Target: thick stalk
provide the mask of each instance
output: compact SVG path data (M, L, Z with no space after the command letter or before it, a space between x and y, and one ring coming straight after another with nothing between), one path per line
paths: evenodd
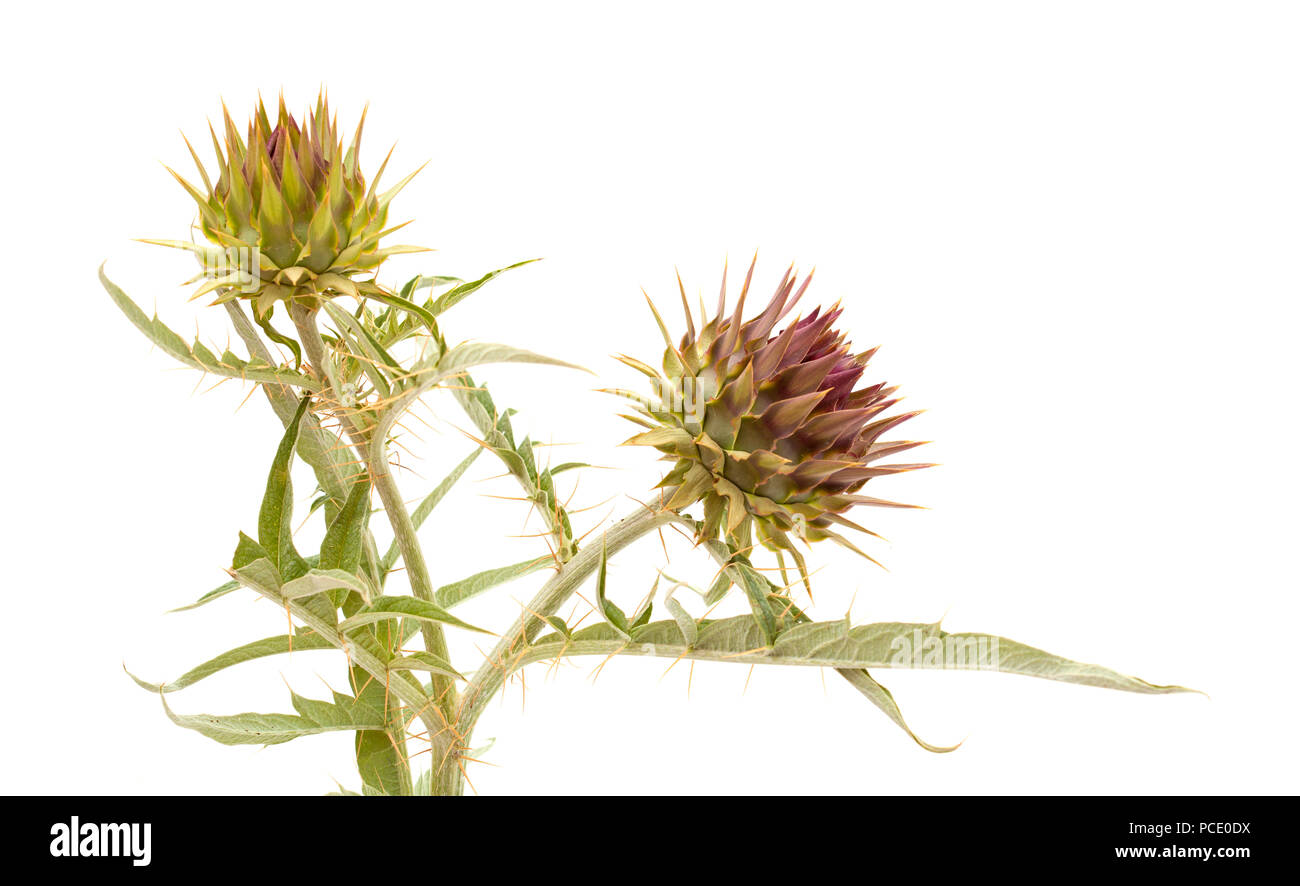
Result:
M412 592L418 599L433 602L434 588L416 531L386 459L373 457L373 450L383 452L382 440L376 445L348 414L340 414L339 418L345 430L366 463L372 482L387 515L406 568ZM444 675L433 675L431 694L437 709L437 720L423 716L431 746L434 791L436 795L461 793L462 785L458 755L462 747L454 730L454 715L459 703L453 679ZM310 363L319 379L327 379L325 347L316 324L316 310L291 302L290 313ZM446 660L450 659L445 636L440 624L425 622L421 629L427 651Z
M463 789L458 756L463 749L454 728L454 718L459 702L453 678L434 673L430 692L440 713L441 726L438 734L430 736L432 746L434 795L459 794ZM373 482L392 526L413 593L418 599L433 602L434 588L413 522L391 474L384 463L382 476L372 471ZM451 660L442 626L435 623L424 622L421 628L426 650L444 660Z
M544 616L553 615L597 569L603 557L611 556L637 539L665 524L683 520L676 512L640 506L636 511L614 524L604 535L602 544L589 544L577 552L542 588L511 628L506 632L465 689L458 719L458 728L467 742L479 716L492 696L500 689L507 673L512 669L515 659L525 654L531 641L535 639L545 625Z

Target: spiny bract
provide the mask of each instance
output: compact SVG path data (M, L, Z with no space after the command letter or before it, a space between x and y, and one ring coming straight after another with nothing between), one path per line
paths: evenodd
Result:
M189 250L198 256L204 270L195 279L205 280L192 297L217 291L217 303L241 297L253 300L258 317L265 317L277 301L302 300L313 306L334 295L384 294L373 281L353 278L370 273L389 255L425 250L409 246L378 247L381 239L406 223L385 229L390 202L420 169L380 195L376 189L388 161L387 157L368 187L359 164L359 150L365 119L364 111L348 148L338 136L337 117L331 117L326 97L322 93L301 126L288 112L282 96L274 126L261 100L243 138L223 104L225 147L209 125L219 173L214 184L191 144L185 139L204 186L202 191L168 168L199 206L199 227L212 246L169 240L144 241Z
M882 435L919 413L884 415L897 401L894 388L882 383L856 388L875 349L853 355L846 337L833 327L842 309L816 309L773 333L808 288L811 273L797 289L793 266L787 271L770 302L758 316L743 323L745 302L755 266L751 265L737 305L726 315L726 270L715 316L697 331L679 278L688 331L675 347L657 310L654 315L668 346L662 363L666 378L647 364L628 357L618 358L656 380L656 399L637 398L639 415L626 417L650 429L627 442L653 446L675 465L659 485L671 491L666 505L676 510L703 501L705 539L723 536L740 550L752 547L752 532L769 549L791 553L806 577L803 560L790 535L809 542L830 538L867 557L834 529L844 527L876 535L844 516L853 506L913 507L857 494L868 479L930 466L923 464L878 465L880 460L922 444L911 441L882 442ZM708 316L701 302L701 319Z

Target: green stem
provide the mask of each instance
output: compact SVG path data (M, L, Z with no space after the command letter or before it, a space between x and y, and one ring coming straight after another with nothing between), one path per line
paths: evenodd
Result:
M382 475L372 466L372 479L390 522L407 571L413 594L419 599L432 602L434 598L434 589L416 530L392 475L384 461ZM458 794L463 790L458 755L463 749L453 728L455 714L459 701L453 678L435 673L432 679L432 695L440 715L441 724L436 734L429 735L432 746L434 795ZM442 626L426 621L421 627L426 650L444 660L451 660Z
M370 440L370 435L358 426L352 416L341 413L339 418L347 434L362 455L391 526L405 565L412 592L418 599L433 602L434 588L415 528L389 467L383 440ZM459 701L453 679L444 675L433 675L432 694L438 717L430 718L427 712L421 712L431 744L434 794L459 794L462 789L458 756L461 746L453 729L453 720ZM297 303L290 303L290 313L306 351L309 362L319 379L328 379L325 347L316 324L317 311ZM427 651L446 660L450 658L442 625L426 622L421 629Z
M616 523L605 533L603 545L591 544L578 551L542 588L512 627L505 634L466 687L458 721L458 729L467 741L486 704L501 687L508 672L514 669L516 660L527 654L529 646L546 624L542 617L554 614L596 570L603 557L608 558L637 539L667 523L683 521L679 515L671 511L640 506L636 511Z

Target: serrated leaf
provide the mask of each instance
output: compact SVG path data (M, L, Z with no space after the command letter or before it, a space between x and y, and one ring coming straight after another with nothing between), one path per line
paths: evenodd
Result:
M206 357L201 361L184 339L161 322L156 316L150 317L115 284L106 277L102 264L98 272L100 281L115 303L137 329L171 357L192 368L218 375L245 380L289 385L310 391L320 391L319 383L302 373L257 362L222 359L215 363L206 363Z
M850 627L846 621L804 623L785 628L770 647L766 644L763 632L749 615L701 623L695 647L685 648L677 621L656 621L643 628L631 645L609 625L599 624L574 632L566 655L609 654L615 652L755 664L773 664L841 669L878 668L991 671L1147 694L1163 694L1196 691L1179 686L1154 684L1101 666L1070 660L1009 639L981 633L947 633L934 624L882 623ZM549 636L536 642L541 658L555 655L555 650L540 650L544 645L559 645L560 639Z
M367 708L355 707L348 711L323 702L303 706L313 713L313 717L276 713L242 713L230 715L183 715L175 713L166 702L166 695L159 694L166 714L177 725L196 731L222 744L233 745L247 744L270 745L282 743L304 736L336 731L351 731L384 728L383 720ZM294 694L295 708L303 699Z

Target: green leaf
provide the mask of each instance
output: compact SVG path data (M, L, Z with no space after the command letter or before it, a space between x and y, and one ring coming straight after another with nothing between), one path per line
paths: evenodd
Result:
M475 450L454 468L418 506L412 514L413 525L418 530L434 509L484 450L480 448ZM399 546L394 539L381 562L381 574L390 571L400 555Z
M529 475L524 460L516 453L510 418L515 412L510 409L498 410L486 387L475 383L474 379L467 374L462 377L462 385L453 389L453 394L474 424L482 438L516 479L527 498L532 501L537 512L551 530L556 558L564 563L576 553L577 547L569 518L563 507L556 502L544 505L539 502L537 485Z
M224 596L244 586L239 580L230 580L200 596L195 602L169 610L168 613L177 613L198 608ZM242 568L257 559L266 559L267 555L257 543L240 532L240 542L235 554L233 568ZM304 559L308 566L315 568L318 564L318 556L310 555ZM276 580L278 588L278 576Z
M444 609L432 603L407 596L381 596L374 600L369 606L339 624L339 631L347 632L364 625L395 618L411 618L429 622L439 622L481 633L491 633L468 624L452 615Z
M416 796L432 796L432 771L427 769L419 775L416 781L413 793Z
M239 589L241 585L239 581L230 580L200 596L195 602L169 610L170 614L195 609Z
M271 340L287 347L294 356L296 368L301 368L302 360L301 346L298 341L283 334L274 328L270 322L273 309L262 314L256 309L252 312L254 322L262 329Z
M421 275L411 279L400 289L400 295L407 300L411 300L415 292L424 288L432 289L445 285L457 284L465 282L460 278L448 276L425 276Z
M395 659L389 663L389 669L394 670L416 670L442 674L462 680L467 679L454 669L452 665L444 659L431 653L423 651L417 651Z
M305 396L300 402L295 415L288 425L278 448L269 473L258 521L258 542L284 578L292 579L305 573L308 568L294 547L292 540L292 487L290 469L303 416L307 410L311 398Z
M232 568L237 570L259 559L270 559L269 553L258 543L241 531L238 536L237 546L232 559Z
M711 607L717 604L727 595L734 583L731 577L724 569L717 577L705 596L705 605Z
M447 351L437 362L437 370L446 377L478 365L510 363L527 363L551 365L574 369L585 372L591 372L580 366L522 349L500 344L467 342L456 346Z
M349 492L346 502L328 528L320 550L319 564L322 569L338 569L355 573L360 565L364 536L370 513L370 496L371 484L368 476L362 475Z
M554 561L549 556L545 556L494 569L486 570L439 588L434 595L434 602L439 606L449 609L493 587L552 565Z
M99 271L99 280L115 303L137 329L168 355L192 368L218 375L246 380L290 385L309 391L317 391L321 388L317 381L299 372L276 367L262 361L243 361L228 354L217 360L206 348L192 349L180 336L165 325L155 316L151 318L106 276L101 264Z
M355 756L359 773L363 781L363 790L367 795L388 796L402 796L404 786L409 785L409 771L395 740L389 732L378 730L357 731L355 743ZM375 690L382 693L384 687L380 686Z
M167 704L165 695L159 694L166 714L177 725L194 730L222 744L233 745L247 744L270 745L282 743L304 736L336 731L350 731L385 728L384 719L366 706L343 708L333 704L306 699L294 693L293 698L295 709L308 712L310 716L275 713L244 713L220 716L207 714L187 715L176 714Z
M436 316L444 312L466 298L494 278L505 272L541 260L533 259L516 263L488 273L476 280L459 285L445 293L436 300L431 307L431 313Z
M282 578L278 570L269 558L264 557L233 570L235 577L241 585L248 587L276 600L280 600L280 589L283 583Z
M355 591L365 597L370 596L370 590L365 583L353 574L340 569L311 569L304 575L287 582L281 587L280 594L286 600L308 597L338 589L346 589Z
M670 595L664 599L664 603L677 625L681 633L684 645L688 648L693 647L698 639L698 627L696 622L679 602Z
M606 598L607 556L602 540L602 548L596 580L596 590L597 610L608 626L614 630L618 635L626 640L631 640L630 627L626 616L620 608Z
M332 319L341 327L340 334L350 334L357 347L365 356L356 358L381 397L385 399L391 395L394 382L399 388L406 371L383 347L362 322L333 303L327 302L325 306Z
M554 615L548 615L543 618L549 626L561 636L567 638L572 636L572 632L562 618Z
M890 718L893 722L907 733L917 745L928 751L935 753L946 753L956 750L959 745L947 746L932 745L919 737L909 726L890 691L878 682L864 669L837 669L838 673Z
M297 634L273 636L237 647L212 658L193 668L178 678L163 684L150 683L139 678L127 671L129 677L144 689L154 692L172 692L184 689L222 670L244 662L275 655L300 651L334 649L334 645L309 630Z
M366 289L363 294L367 298L371 298L398 309L416 316L437 339L438 334L435 314L411 301L407 300L396 294L385 292L375 289Z
M696 644L689 648L683 646L681 629L676 621L653 622L641 630L632 644L607 625L595 625L575 632L567 639L549 635L538 640L539 659L555 655L554 647L568 642L568 655L620 653L734 662L745 664L773 664L841 669L880 668L992 671L1147 694L1161 694L1196 691L1179 686L1154 684L1096 665L1077 662L1009 639L981 633L946 633L934 624L882 623L851 627L846 620L802 623L785 628L770 647L752 617L746 615L701 623Z
M778 625L777 618L771 607L769 597L769 582L742 558L736 558L727 566L725 570L744 591L750 603L753 618L762 630L769 644L777 637Z

